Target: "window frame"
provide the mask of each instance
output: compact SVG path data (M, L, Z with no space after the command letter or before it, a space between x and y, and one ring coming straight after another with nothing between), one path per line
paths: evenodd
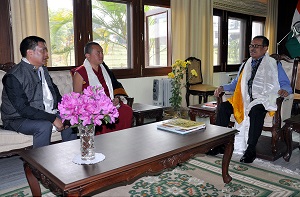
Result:
M144 6L147 5L155 6L159 6L167 8L170 8L170 2L166 1L156 0L141 0L140 18L144 19L140 21L140 26L142 35L141 36L143 41L141 47L142 47L140 51L140 56L144 56L139 58L141 61L141 77L158 76L167 75L171 70L171 55L172 51L171 42L171 11L167 12L168 22L169 20L168 27L167 35L168 41L167 39L168 55L168 59L167 61L168 67L146 67L145 62L145 48L146 44L144 41L146 41L144 33L145 32L144 17L145 15L144 10Z
M129 57L131 61L131 65L128 65L128 69L112 69L115 76L120 79L127 78L143 77L154 76L160 76L167 75L171 70L171 21L168 28L168 48L170 49L168 53L168 67L151 68L145 66L145 57L144 53L145 49L144 36L144 5L159 6L163 7L170 8L170 0L105 0L107 1L119 3L128 3L130 8L128 19L131 25L128 29L128 34L132 36L129 44L131 49L131 57ZM79 0L73 0L73 12L74 34L75 62L76 65L72 66L56 67L54 68L70 69L76 66L82 65L85 58L84 53L84 45L89 41L93 41L92 26L92 5L91 0L87 0L83 1ZM169 11L168 17L171 19L171 15Z
M243 54L245 58L249 57L249 49L247 46L251 43L252 35L252 22L254 21L263 22L265 27L265 22L266 18L264 17L254 16L238 13L223 10L214 8L213 11L213 15L215 16L219 16L220 18L220 33L219 31L220 41L219 61L220 65L214 65L214 72L229 72L238 71L239 68L241 64L228 64L227 53L228 55L228 20L230 17L233 18L239 18L246 21L245 30L245 47L243 50L242 54Z

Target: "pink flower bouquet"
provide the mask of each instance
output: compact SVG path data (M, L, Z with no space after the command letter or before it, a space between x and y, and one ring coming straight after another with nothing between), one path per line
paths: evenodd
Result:
M58 105L58 109L63 122L66 120L70 120L70 125L75 125L82 124L83 126L90 125L98 125L110 123L114 123L119 116L118 110L113 104L110 98L105 95L104 89L96 86L88 86L83 92L83 94L72 92L63 96L61 101Z

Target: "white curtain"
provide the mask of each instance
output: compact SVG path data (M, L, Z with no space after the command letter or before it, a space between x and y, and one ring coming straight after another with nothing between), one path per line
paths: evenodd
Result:
M173 63L176 59L180 59L184 60L191 56L201 59L202 67L202 73L205 84L211 84L212 86L213 80L213 1L203 0L171 0L172 22L172 55ZM185 90L184 88L181 95L185 95ZM183 99L183 107L185 104L185 99Z
M276 53L277 45L277 29L278 11L278 0L268 0L267 10L266 25L266 31L265 36L269 39L270 43L268 52L270 53L268 54Z
M19 50L21 41L26 37L33 35L41 37L45 40L48 46L49 57L51 53L50 48L50 37L49 22L48 11L47 0L11 0L10 3L11 3L12 25L13 38L14 56L14 62L19 63L21 59L21 55ZM49 58L48 65L51 65L51 62Z

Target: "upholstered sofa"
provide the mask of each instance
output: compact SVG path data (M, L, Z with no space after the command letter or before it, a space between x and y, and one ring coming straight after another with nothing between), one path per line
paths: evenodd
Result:
M16 154L21 150L19 149L29 148L32 146L33 142L33 137L15 132L14 131L6 130L1 126L0 131L0 157L10 156ZM72 78L69 70L64 70L60 71L49 71L54 83L57 85L60 91L61 95L63 95L72 91ZM61 137L60 132L54 132L53 134L52 132L51 142L55 142L61 140ZM2 83L2 79L6 71L0 70L0 93L2 94L3 85ZM2 125L1 114L0 115L0 125ZM2 98L0 96L0 103L2 102Z

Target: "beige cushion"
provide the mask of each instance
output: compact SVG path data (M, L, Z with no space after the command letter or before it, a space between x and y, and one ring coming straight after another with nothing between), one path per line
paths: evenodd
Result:
M26 135L12 131L1 129L0 130L0 152L4 152L16 149L19 149L31 146L33 145L33 136L29 135ZM51 140L51 142L53 142L61 140L61 133L59 132L54 132L56 133L52 133Z
M54 83L55 84L57 85L61 95L63 96L64 94L69 93L73 91L72 78L71 74L69 70L64 70L62 71L51 71L49 72L52 79Z
M300 94L295 93L294 96L294 100L300 100Z
M191 85L189 89L192 90L201 91L205 92L206 91L213 91L218 88L210 85L204 84L197 84L195 85Z

